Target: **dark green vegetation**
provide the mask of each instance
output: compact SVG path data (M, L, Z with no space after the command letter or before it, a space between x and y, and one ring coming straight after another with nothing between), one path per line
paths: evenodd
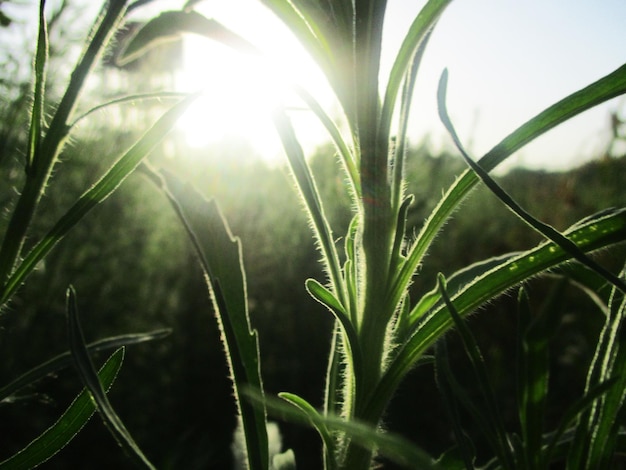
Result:
M229 447L235 424L235 409L222 347L205 286L190 246L165 200L143 175L135 175L78 227L47 259L2 315L2 383L6 383L22 372L67 348L64 317L64 290L70 283L76 287L88 342L106 336L171 327L171 335L159 341L129 348L119 377L111 392L111 400L143 450L161 468L222 468L229 459ZM321 275L317 255L291 181L283 168L271 169L256 161L242 162L238 155L251 150L233 146L206 150L205 158L173 163L208 196L217 196L234 232L241 236L248 276L248 291L253 325L259 330L264 378L268 393L291 390L319 406L332 319L306 292L301 280ZM569 172L554 174L517 169L500 180L529 210L558 227L567 227L584 214L626 201L626 159L606 158ZM423 277L431 280L437 272L450 273L476 259L494 256L535 244L538 238L509 213L486 191L478 189L434 244ZM580 394L600 322L596 307L570 287L563 305L558 334L550 341L554 368L550 399L556 415ZM431 365L413 371L393 402L387 418L389 426L435 454L450 446L450 429ZM73 372L69 369L20 392L18 402L1 406L2 457L18 449L53 422L81 387ZM514 421L512 366L516 325L514 294L498 300L473 317L470 323L482 346L508 420ZM416 193L416 202L409 214L409 234L418 228L436 201L436 197L463 169L462 160L447 154L431 157L426 147L412 150L408 159L409 191ZM74 468L95 457L102 467L125 466L126 458L98 419L91 421L72 443L45 468ZM321 149L312 161L333 227L343 231L349 221L349 204L330 149ZM68 152L63 190L49 195L59 201L81 191L86 175L97 174L103 162L93 161L84 150L98 142L76 142ZM285 445L295 449L301 468L319 468L319 442L316 434L303 428L282 423ZM471 395L477 393L470 377L464 377L463 361L454 336L450 336L454 368ZM553 281L531 282L531 297L539 299ZM64 202L50 206L42 225L57 218ZM417 281L413 287L416 296L433 287ZM2 170L3 179L17 168L5 164ZM616 267L621 256L607 258Z
M0 468L30 468L44 462L51 467L227 468L231 463L230 444L238 415L251 470L313 468L361 470L382 463L385 467L547 469L555 462L573 469L615 467L626 447L622 421L626 387L626 351L623 336L626 285L622 271L626 218L623 189L624 157L606 157L579 170L557 175L519 171L495 180L488 172L531 140L581 112L626 92L626 65L547 108L509 135L478 161L467 154L446 112L447 71L442 72L438 95L440 117L456 149L433 157L425 146L411 150L405 136L415 75L431 32L449 1L428 0L399 50L382 96L378 97L384 1L360 1L331 4L306 1L265 0L319 63L336 95L349 132L344 137L329 116L303 89L296 92L329 131L335 145L306 160L285 109L278 104L271 117L285 149L289 169L269 169L252 159L235 158L251 149L226 144L203 150L196 162L169 132L194 97L157 91L97 104L81 98L89 88L89 77L106 84L107 73L93 74L109 42L132 10L147 2L106 1L62 92L49 86L53 60L50 28L59 19L41 1L31 84L6 79L5 142L0 167L3 210L0 278L2 317L3 386L0 390L4 460ZM168 11L147 24L128 45L122 60L140 56L167 35L192 31L252 51L250 45L192 10L193 0L184 11ZM138 130L93 126L92 117L113 107L156 98L175 103L135 120ZM284 454L272 455L266 416L284 421Z

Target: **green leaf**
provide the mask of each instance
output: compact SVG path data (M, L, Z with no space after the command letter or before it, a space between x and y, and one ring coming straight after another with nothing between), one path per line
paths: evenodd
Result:
M248 311L245 274L243 264L240 241L232 235L227 223L214 200L207 201L196 189L189 185L184 185L170 173L163 172L159 175L145 165L143 169L167 196L186 229L197 255L205 275L220 327L225 341L226 355L234 380L235 393L243 425L249 463L251 469L267 469L269 465L268 443L265 414L264 410L253 406L241 398L244 387L250 387L262 393L262 382L260 372L260 362L257 333L251 329Z
M358 200L362 193L361 188L360 175L358 171L358 156L351 151L336 125L326 112L309 92L300 86L296 86L295 91L317 117L329 134L340 156L350 182L350 186L352 190L352 195Z
M259 50L250 43L215 20L207 18L197 12L193 11L166 11L146 23L130 40L125 46L117 60L118 65L123 66L135 60L143 55L149 50L163 43L179 38L182 33L194 33L219 42L241 52L253 54L258 54Z
M511 447L504 426L501 414L497 405L496 396L490 381L482 354L473 335L458 313L447 293L445 279L441 273L438 277L438 286L448 311L454 323L455 328L462 341L466 354L469 359L476 384L481 393L485 403L485 410L482 414L483 431L490 439L492 448L505 468L513 468L515 459L511 452ZM470 408L476 412L480 412L476 406Z
M37 149L36 163L38 167L29 172L6 229L0 250L0 306L4 305L11 295L16 285L6 286L11 283L10 278L23 255L22 251L29 227L31 223L57 159L68 137L69 127L68 122L76 106L81 90L94 65L122 18L126 5L126 1L105 2L88 36L89 40L76 66L72 71L66 91L55 110L46 133Z
M71 441L93 415L95 407L87 390L83 390L74 400L56 423L20 451L0 464L0 470L29 470L41 464L51 458ZM104 388L110 388L122 364L124 353L124 348L120 348L112 354L99 371L98 376Z
M465 394L454 378L450 365L449 360L446 338L442 337L435 345L435 380L447 413L451 422L453 431L456 441L456 445L453 451L453 460L457 460L456 454L460 454L461 463L456 464L455 466L469 470L473 470L476 453L473 443L462 428L459 409L456 401L462 401L455 397L465 397ZM448 461L449 455L444 455L438 461L443 464ZM477 422L482 420L482 414L477 413ZM472 409L471 403L467 408Z
M586 389L590 390L597 385L612 380L616 382L600 400L579 420L577 432L568 461L572 465L601 469L610 468L610 464L616 448L621 415L623 406L626 401L626 346L626 331L624 327L626 316L626 296L614 287L612 291L609 306L609 310L588 374ZM622 271L623 277L626 271Z
M61 217L47 234L35 246L25 257L5 285L0 300L0 305L6 303L35 267L70 230L90 211L114 192L139 164L157 145L174 126L178 119L192 102L196 99L198 95L190 95L172 107L106 172L104 176L80 197L78 201Z
M447 70L444 70L439 83L438 96L438 106L440 118L451 136L456 146L466 162L490 191L514 213L528 225L548 239L551 240L565 251L573 258L595 271L616 287L626 293L626 283L588 257L578 248L576 244L551 226L537 219L525 210L499 186L497 182L477 163L472 160L465 150L456 132L447 112L446 105L447 81Z
M584 88L570 95L546 109L522 125L494 147L477 162L486 171L490 171L525 145L556 126L589 109L622 94L626 93L626 64L613 72ZM468 170L453 183L426 221L409 252L407 261L397 273L393 284L392 301L396 304L403 296L416 270L439 231L459 205L479 180L472 171Z
M346 434L357 445L369 450L377 449L378 453L393 462L406 468L418 470L440 468L428 454L401 436L388 432L382 432L368 424L353 420L347 420L333 415L323 416L304 400L292 394L280 394L285 396L288 402L271 397L262 397L252 391L248 391L245 396L258 405L264 404L271 413L283 419L307 426L314 426L317 430L321 427L329 431L340 431Z
M10 383L0 389L0 404L5 400L9 402L11 401L6 399L21 389L31 384L72 364L72 359L71 352L67 351L52 358L38 366L26 372ZM121 335L104 339L88 344L87 347L90 353L95 353L132 345L163 338L171 333L171 329L161 329L146 333Z
M420 49L427 41L430 34L439 18L452 0L429 0L420 11L412 23L396 57L390 73L385 92L380 127L387 130L390 128L396 101L399 95L401 85L410 66L411 62L418 58L414 66L417 67L421 58L421 54Z
M349 305L346 301L346 291L341 273L341 268L333 237L332 231L324 212L323 205L316 186L313 175L305 159L304 154L288 116L282 108L277 108L273 114L274 123L288 158L290 167L311 221L323 257L323 261L328 272L333 293L344 306Z
M562 299L569 280L561 277L550 292L538 314L533 317L530 311L530 303L526 293L522 287L518 295L518 374L517 382L518 388L518 410L525 461L533 468L548 468L549 456L542 448L543 444L544 423L546 414L549 377L549 342L556 333L562 317L563 304Z
M97 409L112 435L128 456L139 467L151 469L155 468L144 455L128 431L108 400L104 387L96 372L86 347L80 323L74 288L70 286L67 292L67 309L68 331L71 352L81 380L87 389Z
M326 454L326 460L325 460L330 468L325 468L325 470L333 470L336 466L335 455L336 457L336 448L334 438L331 432L323 421L320 420L321 415L319 413L311 404L304 399L292 393L283 392L279 394L279 397L292 405L300 411L317 431L319 434L324 444L324 450Z
M26 159L26 172L36 171L38 165L36 160L39 156L39 147L44 125L44 113L46 70L48 55L48 38L47 25L45 15L45 0L41 0L39 11L39 29L34 68L34 82L33 101L29 131L29 135Z
M502 262L478 275L470 282L460 287L458 291L450 291L450 296L459 314L464 316L500 294L520 283L568 260L568 255L559 247L549 242L545 242L532 249L512 257L505 257ZM398 350L367 407L372 416L378 416L406 373L412 368L418 358L452 327L452 321L442 302L434 301L429 313L422 317L411 316L414 321L414 333ZM610 211L604 211L594 217L589 217L569 229L566 234L582 251L589 252L621 242L626 238L626 209L615 209Z

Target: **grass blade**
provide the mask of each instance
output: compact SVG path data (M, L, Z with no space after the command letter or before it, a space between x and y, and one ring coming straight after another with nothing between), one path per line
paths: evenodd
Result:
M80 377L92 398L99 413L113 436L131 460L140 467L151 469L155 468L144 455L137 445L110 403L103 386L95 370L87 349L80 324L75 291L71 286L67 293L68 334L72 356Z
M197 95L191 95L172 107L113 165L97 183L84 193L74 205L64 214L44 237L26 256L4 286L0 300L0 305L6 303L37 265L50 251L87 213L113 193L174 126L178 119L191 103L196 99Z
M616 448L622 408L626 400L626 376L623 372L626 368L626 348L624 323L626 316L626 296L613 287L609 304L609 313L599 339L597 348L588 374L587 385L588 390L595 386L611 380L615 380L615 384L580 420L577 427L577 432L568 461L575 468L610 468L610 463Z
M522 147L556 126L581 113L626 92L626 64L615 70L615 71L547 108L518 128L493 148L477 162L486 171L490 171ZM429 216L417 237L407 256L407 261L397 273L393 284L392 301L396 304L402 297L423 257L441 228L480 179L470 170L468 170L455 181Z
M485 402L486 408L482 421L486 426L483 430L487 436L491 436L491 444L495 453L499 458L504 468L514 468L514 459L504 426L501 414L498 408L493 388L489 379L483 357L473 335L461 318L449 297L447 293L445 279L441 273L438 277L438 286L445 304L463 344L466 354L469 359L476 382Z
M0 403L21 389L31 384L72 364L72 359L71 352L67 351L52 358L38 366L28 371L4 387L0 388ZM90 353L94 353L155 340L163 338L171 333L171 329L161 329L146 333L121 335L104 339L90 343L86 347Z
M233 236L215 201L208 201L194 188L189 185L184 185L171 174L163 172L161 176L144 165L143 169L167 196L184 226L191 240L205 275L219 324L225 339L226 356L234 381L234 391L243 426L250 469L267 469L269 465L268 443L265 411L254 407L241 398L244 388L252 388L262 393L258 339L256 331L252 330L248 313L245 273L243 265L240 240Z
M501 263L477 276L472 282L460 287L458 291L451 291L450 296L459 314L463 316L500 294L526 280L558 265L568 260L567 254L560 248L549 242L545 242L533 249L507 258ZM377 389L373 394L367 407L372 416L379 416L390 397L408 371L412 369L415 363L453 324L442 301L439 299L434 301L429 313L422 317L417 317L412 313L414 331L404 345L398 349ZM595 217L588 218L572 227L565 233L584 251L589 252L621 242L626 238L626 209L604 211Z
M29 131L28 145L26 159L26 170L29 174L35 166L37 168L37 159L39 155L39 147L43 129L44 121L44 109L45 93L46 71L48 56L48 38L47 25L45 15L45 0L41 0L39 10L39 29L34 68L34 76L35 80L34 84L33 101Z
M169 11L163 12L146 23L130 40L125 46L117 60L118 65L123 66L139 58L149 50L167 41L179 38L184 33L194 33L219 42L240 52L255 54L259 53L258 49L250 43L215 20L207 18L193 10L188 11Z
M339 260L330 226L324 212L323 206L311 171L305 159L303 151L298 141L290 121L283 109L276 109L273 115L273 119L289 161L291 170L297 183L301 196L306 207L317 239L330 280L331 287L334 294L344 307L348 305Z
M446 107L447 77L447 70L444 70L439 83L438 96L438 106L440 118L451 136L457 148L470 168L496 197L529 226L548 239L551 240L565 251L573 258L595 271L620 290L626 293L626 283L588 257L578 248L576 244L551 226L538 220L526 211L510 196L496 182L480 165L472 160L465 150L448 115Z
M429 0L412 23L396 57L390 73L384 96L381 118L380 127L384 129L390 128L396 101L399 94L402 82L409 67L422 43L427 41L429 35L442 13L452 0Z
M95 406L86 388L73 401L57 422L30 443L23 449L8 459L0 463L0 470L29 470L45 462L65 447L90 419L95 411ZM115 379L122 364L124 353L124 348L119 348L106 362L99 371L98 378L104 388L108 390Z
M455 385L449 361L446 339L445 337L435 344L435 377L437 386L442 396L442 400L445 406L451 422L457 446L466 469L466 470L474 470L475 450L471 441L467 435L463 430L461 424L459 410L455 399ZM456 396L460 396L458 392Z
M331 311L341 326L344 333L347 339L346 344L349 349L347 356L347 360L351 361L351 364L354 369L356 375L359 376L362 372L362 355L358 339L357 333L346 312L334 295L317 281L309 278L306 282L306 289L312 297Z
M258 405L264 404L272 414L283 419L303 425L326 429L328 431L340 431L346 434L356 444L368 450L377 449L379 455L383 456L391 461L408 469L419 470L440 468L430 455L401 436L392 433L379 431L372 426L355 420L347 420L333 415L323 416L304 400L291 394L284 394L287 401L268 396L262 397L255 393L248 391L245 396Z

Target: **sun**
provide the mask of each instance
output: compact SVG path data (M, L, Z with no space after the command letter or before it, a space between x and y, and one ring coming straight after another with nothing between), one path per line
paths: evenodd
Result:
M235 0L231 2L206 2L214 7L200 12L209 18L213 18L247 39L263 52L258 56L240 53L207 38L191 35L184 38L183 69L178 77L178 87L183 91L193 92L201 90L202 94L179 121L179 128L188 146L202 147L221 142L225 139L247 140L264 160L274 161L283 157L282 147L271 120L271 111L278 103L288 107L300 138L304 147L313 147L328 139L321 127L292 91L292 85L296 83L303 86L325 104L333 99L324 77L289 31L258 1ZM241 15L241 11L246 11L247 15Z

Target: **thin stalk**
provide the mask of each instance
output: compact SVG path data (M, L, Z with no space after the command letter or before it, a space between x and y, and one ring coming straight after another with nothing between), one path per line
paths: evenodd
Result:
M103 7L92 29L91 39L80 60L72 74L66 91L54 115L47 133L43 139L40 150L27 175L24 187L8 225L0 251L0 282L3 286L13 270L22 250L26 234L50 176L54 165L66 139L69 129L68 122L76 106L80 92L88 75L124 14L126 0L110 0Z

